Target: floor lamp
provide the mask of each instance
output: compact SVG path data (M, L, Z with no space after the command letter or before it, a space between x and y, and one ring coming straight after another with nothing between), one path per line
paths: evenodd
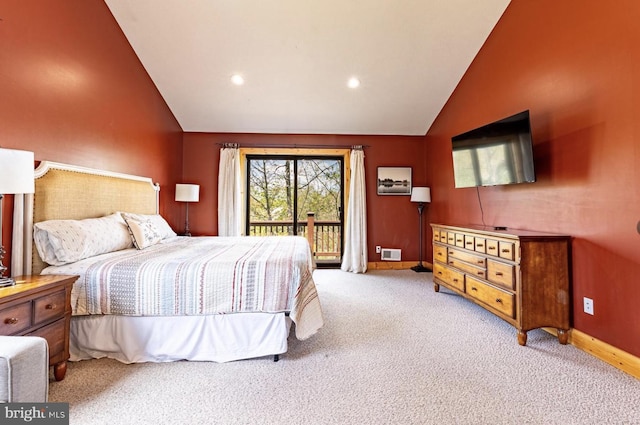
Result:
M189 203L194 202L199 202L199 185L191 184L176 184L176 188L175 201L182 202L186 202L186 216L185 229L184 236L191 236L189 228Z
M413 187L411 197L411 202L418 202L419 222L419 264L411 268L413 270L416 272L431 272L431 269L426 267L422 265L423 253L423 220L422 216L425 204L431 201L430 191L430 187Z
M4 276L8 268L1 263L5 253L2 241L2 227L3 223L2 214L2 200L4 194L17 194L34 193L34 153L20 150L4 149L0 148L0 287L15 285L15 281L9 277Z

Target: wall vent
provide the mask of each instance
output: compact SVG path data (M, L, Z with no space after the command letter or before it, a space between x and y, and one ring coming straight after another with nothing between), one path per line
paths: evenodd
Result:
M401 249L382 248L381 251L381 258L382 260L391 261L401 261Z

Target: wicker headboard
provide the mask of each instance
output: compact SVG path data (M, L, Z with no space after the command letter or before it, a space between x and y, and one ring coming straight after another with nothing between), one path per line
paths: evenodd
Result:
M159 186L148 178L44 161L35 169L35 193L33 199L33 224L41 221L57 219L77 219L101 217L119 211L146 214L154 214L159 212ZM32 274L38 274L46 266L40 258L34 243L31 250L32 256Z

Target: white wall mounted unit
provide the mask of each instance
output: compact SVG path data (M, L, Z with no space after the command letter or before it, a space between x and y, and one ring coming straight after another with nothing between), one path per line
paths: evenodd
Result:
M381 254L381 259L387 261L401 261L401 249L383 248L382 247Z

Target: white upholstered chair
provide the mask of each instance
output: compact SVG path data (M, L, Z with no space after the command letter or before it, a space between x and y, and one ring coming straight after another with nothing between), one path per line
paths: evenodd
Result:
M48 402L49 362L48 345L44 338L32 336L0 336L0 403L13 402Z

